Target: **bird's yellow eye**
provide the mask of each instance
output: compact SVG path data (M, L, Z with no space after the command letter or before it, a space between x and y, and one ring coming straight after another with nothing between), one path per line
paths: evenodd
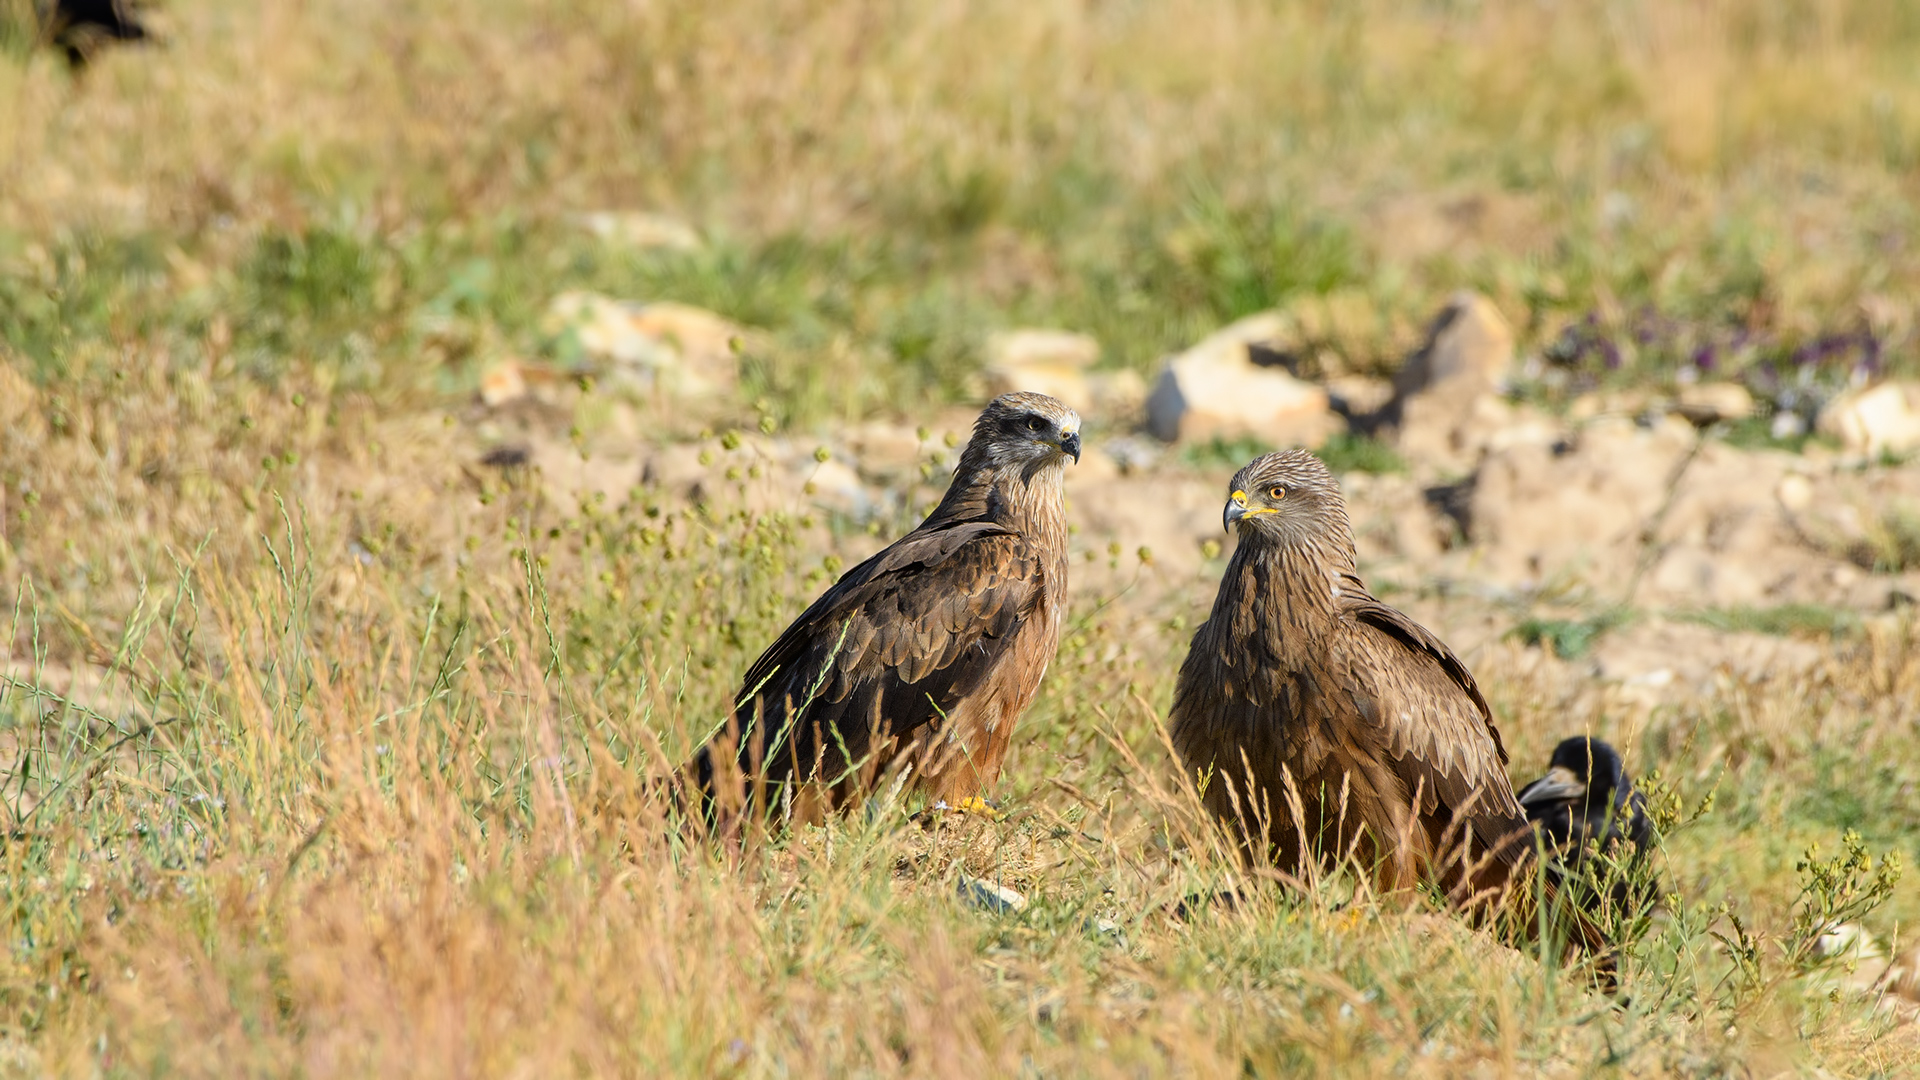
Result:
M1040 418L1036 417L1029 417L1026 421L1025 427L1029 432L1038 433L1043 430L1044 424Z
M1268 496L1274 500L1281 500L1286 496L1287 490L1284 486L1277 485L1269 489Z

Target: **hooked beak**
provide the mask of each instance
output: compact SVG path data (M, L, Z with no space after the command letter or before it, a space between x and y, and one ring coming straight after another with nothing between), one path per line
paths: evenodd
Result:
M1223 511L1223 530L1230 532L1234 523L1247 516L1248 510L1246 494L1242 491L1234 491Z
M1064 434L1058 446L1062 452L1071 456L1077 465L1081 458L1082 444L1080 434L1076 431Z
M1557 801L1584 798L1589 786L1571 770L1563 766L1555 766L1549 770L1543 779L1528 787L1519 798L1522 805L1529 806L1551 803Z

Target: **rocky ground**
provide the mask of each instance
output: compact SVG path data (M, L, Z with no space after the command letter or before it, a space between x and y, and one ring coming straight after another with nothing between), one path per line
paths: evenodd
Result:
M1490 301L1464 294L1437 315L1427 337L1391 383L1357 376L1299 377L1312 341L1300 318L1282 311L1241 320L1169 360L1150 393L1132 373L1098 372L1099 342L1062 331L1018 331L992 339L982 394L1022 389L1052 393L1083 411L1089 450L1068 481L1069 511L1084 561L1076 565L1075 591L1148 612L1202 618L1231 540L1218 525L1226 478L1259 447L1334 445L1366 573L1372 587L1431 623L1467 654L1513 636L1649 707L1705 690L1718 672L1775 670L1813 663L1835 639L1920 598L1920 470L1904 457L1920 447L1920 390L1898 383L1866 385L1827 401L1799 449L1739 445L1730 436L1755 420L1799 421L1736 383L1686 379L1675 394L1590 393L1557 414L1515 401L1514 384L1542 358L1515 356L1513 333ZM475 468L534 467L557 499L593 493L616 503L647 489L704 499L718 484L740 479L756 505L817 514L858 553L902 528L936 498L973 413L953 407L919 424L876 420L830 432L822 441L696 428L733 383L733 368L752 333L682 305L640 305L570 294L553 302L551 328L575 336L592 379L511 364L494 371L465 419Z
M1920 393L1899 383L1864 384L1823 404L1811 440L1742 442L1737 434L1771 410L1741 384L1692 379L1671 394L1591 394L1554 413L1517 401L1516 376L1541 358L1516 356L1508 325L1486 299L1464 294L1437 316L1427 338L1392 382L1349 376L1303 377L1298 322L1281 312L1242 320L1169 359L1151 391L1135 377L1098 371L1099 343L1064 331L1022 331L993 338L981 395L1023 388L1057 395L1084 412L1089 447L1067 482L1077 605L1179 637L1205 615L1232 542L1218 524L1227 478L1259 447L1320 447L1342 476L1366 577L1375 591L1433 627L1475 666L1491 664L1567 704L1567 715L1598 717L1628 747L1657 710L1696 707L1732 686L1811 672L1862 633L1895 633L1920 591L1920 471L1904 457L1920 447ZM939 495L974 411L956 406L917 422L864 421L811 440L713 425L748 333L692 308L636 306L574 296L556 301L555 319L572 319L594 377L501 368L463 417L472 469L531 470L555 501L744 500L756 508L787 510L848 560L866 555L918 519ZM1844 986L1896 1002L1912 995L1911 965L1851 923L1823 939L1823 949L1850 956ZM978 905L1025 903L995 891ZM1796 415L1772 408L1774 430Z

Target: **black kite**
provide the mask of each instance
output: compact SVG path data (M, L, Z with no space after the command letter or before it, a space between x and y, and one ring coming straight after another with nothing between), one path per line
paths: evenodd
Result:
M848 572L794 621L748 670L726 730L698 752L689 771L717 817L752 805L812 820L872 791L882 776L899 777L953 808L969 805L997 778L1015 723L1031 702L1058 644L1066 604L1067 538L1062 491L1064 462L1080 456L1079 416L1043 394L1013 393L994 399L980 415L944 498L920 526Z
M1337 482L1320 460L1301 450L1263 455L1235 474L1223 521L1240 535L1208 621L1198 628L1178 678L1171 718L1171 740L1184 766L1202 785L1207 808L1241 835L1249 854L1291 874L1350 858L1384 892L1434 885L1456 905L1486 914L1504 903L1511 879L1534 868L1532 833L1503 768L1508 758L1486 701L1469 670L1445 644L1406 615L1373 597L1359 578L1351 526Z

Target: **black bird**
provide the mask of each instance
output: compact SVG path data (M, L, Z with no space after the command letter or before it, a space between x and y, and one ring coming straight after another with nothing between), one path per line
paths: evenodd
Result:
M1557 856L1562 866L1578 872L1595 851L1613 864L1593 876L1605 884L1616 913L1636 918L1650 909L1658 893L1657 881L1642 868L1655 838L1643 794L1635 790L1618 753L1605 741L1585 736L1565 738L1554 750L1546 775L1520 789L1517 798L1540 837L1543 849ZM1580 897L1590 909L1596 898L1588 889Z
M137 5L131 0L42 0L36 4L44 39L62 50L71 68L78 69L85 67L99 48L107 41L137 42L149 40L151 35L138 16Z

